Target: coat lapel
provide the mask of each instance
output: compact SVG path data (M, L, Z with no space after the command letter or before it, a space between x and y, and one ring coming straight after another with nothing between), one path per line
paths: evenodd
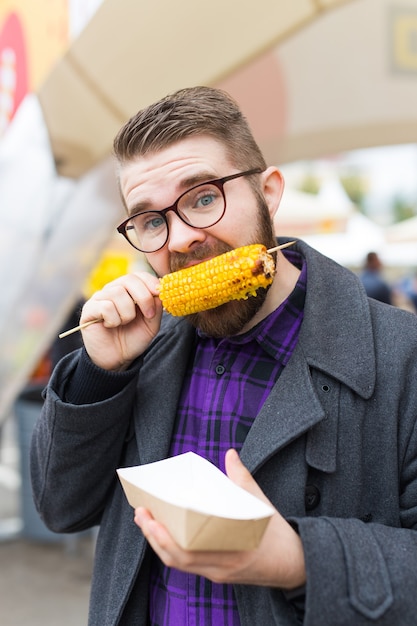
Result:
M308 365L303 357L301 349L298 345L292 357L272 390L261 411L254 422L242 448L241 457L248 469L253 473L270 457L309 430L324 418L325 413L318 399L313 386Z

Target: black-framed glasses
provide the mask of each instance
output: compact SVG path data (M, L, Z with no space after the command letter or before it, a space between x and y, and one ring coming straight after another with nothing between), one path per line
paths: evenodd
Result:
M173 211L183 222L192 227L202 229L208 228L219 222L225 214L226 206L226 199L223 186L226 182L244 176L262 173L262 169L256 168L199 184L180 195L172 205L160 211L142 211L128 218L117 227L117 231L124 236L131 245L138 250L145 253L156 252L166 244L169 236L169 227L166 215L169 211Z

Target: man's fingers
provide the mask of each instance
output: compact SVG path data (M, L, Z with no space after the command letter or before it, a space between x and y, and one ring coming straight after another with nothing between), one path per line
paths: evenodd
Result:
M241 461L237 451L233 449L229 449L226 453L225 461L226 471L227 475L234 483L270 505L270 502L247 469Z

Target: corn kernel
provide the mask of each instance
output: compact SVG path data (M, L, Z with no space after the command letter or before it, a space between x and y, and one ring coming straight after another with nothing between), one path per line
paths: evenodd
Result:
M275 271L274 260L262 244L253 244L235 249L196 265L168 274L161 278L159 295L165 309L174 316L181 316L215 308L232 300L246 299L250 296L256 296L257 290L269 286L272 282Z

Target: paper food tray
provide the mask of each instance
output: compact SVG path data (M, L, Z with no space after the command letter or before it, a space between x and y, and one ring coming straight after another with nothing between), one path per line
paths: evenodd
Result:
M246 550L255 548L259 544L270 518L274 511L270 506L236 485L210 462L191 452L145 465L117 469L118 475L129 503L134 508L141 506L147 508L156 519L164 525L179 545L187 550Z

